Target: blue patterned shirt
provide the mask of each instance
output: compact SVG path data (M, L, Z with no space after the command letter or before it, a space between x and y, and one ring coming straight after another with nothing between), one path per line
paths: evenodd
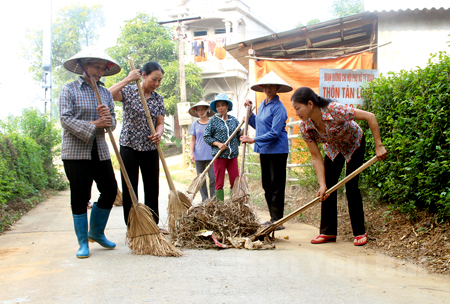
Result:
M122 146L126 146L138 151L145 151L156 150L156 145L147 137L151 135L151 130L148 124L145 113L144 108L142 104L140 95L136 85L126 85L121 91L123 102L123 124L119 140L119 144ZM161 95L153 91L147 101L147 103L154 127L156 128L156 121L158 116L165 115L164 101Z
M63 160L72 160L91 159L91 153L93 146L94 137L96 137L99 157L100 161L110 159L110 154L105 139L105 132L104 128L97 128L88 121L94 121L100 118L97 110L98 104L94 91L91 86L80 77L75 81L64 85L59 96L59 108L61 124L63 128L63 137L61 151L61 156ZM100 97L103 103L109 107L112 119L112 123L111 130L115 130L116 122L114 110L114 102L111 94L106 88L102 87L103 83L99 81L98 89Z
M212 156L215 156L219 150L218 146L212 145L214 141L225 143L229 137L235 130L239 125L239 121L234 117L228 114L228 119L226 122L216 115L211 118L206 127L204 135L204 140L207 144L211 146L211 152ZM228 145L228 149L224 150L218 158L229 158L229 159L237 157L239 153L238 147L240 143L239 139L240 135L240 130L233 138Z

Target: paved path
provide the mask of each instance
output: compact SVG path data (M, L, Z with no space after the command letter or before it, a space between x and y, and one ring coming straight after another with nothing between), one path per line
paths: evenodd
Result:
M106 250L95 244L90 246L91 255L87 260L74 257L78 247L69 206L69 192L65 191L38 205L14 225L13 229L0 236L0 303L217 303L424 303L450 303L450 277L428 275L422 270L400 259L390 258L367 249L354 247L351 243L339 241L335 244L312 245L308 241L318 233L316 228L300 224L289 224L278 236L289 236L289 240L277 242L277 249L268 251L226 250L186 250L184 256L179 258L168 258L133 255L125 243L126 230L121 207L114 207L106 231L107 237L118 244L116 250ZM163 211L167 206L167 183L161 180L160 205ZM262 220L267 219L263 213Z

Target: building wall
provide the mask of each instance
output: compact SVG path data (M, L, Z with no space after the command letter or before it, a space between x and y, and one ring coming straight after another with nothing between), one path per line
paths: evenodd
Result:
M450 41L450 9L434 9L426 10L380 12L378 15L378 46L390 42L391 43L378 49L378 70L385 76L389 71L396 72L414 69L418 66L424 68L427 64L431 53L437 53L440 51L445 51L450 52L447 41Z

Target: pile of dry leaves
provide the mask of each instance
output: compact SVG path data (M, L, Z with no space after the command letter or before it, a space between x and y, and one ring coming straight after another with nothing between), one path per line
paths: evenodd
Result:
M253 242L248 238L259 229L259 221L252 207L242 199L237 201L226 200L223 202L212 199L204 202L197 206L191 207L176 223L176 229L172 236L176 245L181 247L198 249L217 248L217 247L226 248L232 246L236 248L259 249L273 248L273 245L263 243L259 241Z

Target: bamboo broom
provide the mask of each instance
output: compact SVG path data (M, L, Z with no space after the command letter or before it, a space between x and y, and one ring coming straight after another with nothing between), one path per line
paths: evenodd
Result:
M210 168L213 164L215 160L219 157L222 152L220 149L202 173L196 177L186 191L187 192L178 192L180 199L184 202L189 202L192 206L192 202L195 197L195 196L202 186L206 180L206 175ZM237 134L244 123L244 121L242 121L238 127L237 127L224 144L228 145L232 138Z
M132 201L133 208L130 209L129 217L127 227L126 241L133 253L141 255L170 256L181 256L182 252L173 246L161 233L153 218L151 211L146 205L139 203L126 171L124 164L112 133L111 128L106 128L115 153L120 165L121 170L127 185ZM88 76L91 82L91 85L94 90L98 104L102 104L101 98L98 91L97 85L93 78Z
M182 213L193 205L188 202L184 202L180 201L178 194L172 179L159 143L156 144L157 148L165 173L169 186L170 190L169 195L168 207L169 225L169 229L172 233L175 228L175 221L181 217ZM156 133L150 114L146 100L141 86L140 85L140 80L137 80L136 82L148 124L151 130L152 136ZM133 70L135 69L134 62L130 57L130 65Z
M300 207L288 215L277 221L265 227L260 230L254 235L250 237L253 241L262 236L265 236L275 230L275 228L285 223L306 210L320 201L320 197L316 197L316 198L301 207ZM326 191L326 194L330 194L338 189L345 184L350 180L374 163L378 161L377 156L375 156L372 158L350 174L343 179L331 188Z
M248 203L250 196L248 186L247 176L245 175L244 170L246 150L246 143L243 143L241 156L241 160L240 175L235 179L231 197L232 201L236 202L243 198L242 203ZM251 106L247 106L247 114L243 134L246 137L248 129L248 124L251 113Z

